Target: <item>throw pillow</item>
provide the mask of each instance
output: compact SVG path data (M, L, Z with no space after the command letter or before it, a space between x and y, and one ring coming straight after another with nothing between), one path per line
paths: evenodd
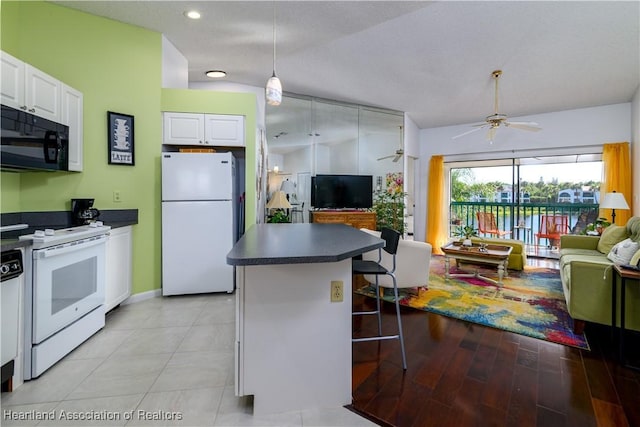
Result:
M627 233L626 227L613 224L605 228L598 242L597 249L600 253L607 254L610 252L614 245L620 242L629 237Z
M640 262L640 248L632 257L630 261L629 262L630 265L638 265Z
M630 238L624 240L613 246L610 252L608 253L607 258L615 264L621 265L624 264L629 264L631 259L635 253L640 248L640 243L634 242Z

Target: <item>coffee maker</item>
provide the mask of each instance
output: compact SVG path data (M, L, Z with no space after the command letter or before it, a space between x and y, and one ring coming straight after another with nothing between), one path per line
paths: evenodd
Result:
M71 199L72 221L74 225L84 225L96 221L100 214L99 210L93 207L94 199Z

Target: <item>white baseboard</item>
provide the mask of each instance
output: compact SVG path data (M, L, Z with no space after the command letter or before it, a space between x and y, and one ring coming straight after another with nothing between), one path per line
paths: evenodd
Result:
M121 305L126 305L136 303L153 298L162 296L162 289L156 289L154 290L148 291L132 295L122 302Z

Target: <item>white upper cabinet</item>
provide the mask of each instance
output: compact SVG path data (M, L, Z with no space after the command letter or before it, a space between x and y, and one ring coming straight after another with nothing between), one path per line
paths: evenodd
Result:
M0 89L1 97L1 103L14 108L26 110L24 89L25 69L25 63L6 53L2 52L0 57L1 63L0 73L1 79Z
M219 115L205 114L204 120L205 124L205 140L207 144L218 146L235 146L240 147L245 146L244 133L244 116L224 115Z
M25 64L25 101L28 112L55 122L62 122L61 107L61 103L62 83L56 79L28 64Z
M164 126L163 143L170 145L196 145L219 146L235 146L240 147L245 146L244 135L244 116L189 113L164 112Z
M164 112L164 132L163 140L165 144L184 145L201 145L205 143L204 132L204 114Z
M30 65L2 51L1 56L1 74L2 78L1 99L2 104L57 122L61 122L61 103L62 85L60 81Z
M83 97L82 93L64 84L62 86L62 123L69 126L68 165L70 171L83 171Z
M30 65L2 51L0 52L1 66L0 72L1 80L1 103L10 107L15 108L52 121L69 126L69 136L68 159L70 171L83 171L83 94L75 89Z

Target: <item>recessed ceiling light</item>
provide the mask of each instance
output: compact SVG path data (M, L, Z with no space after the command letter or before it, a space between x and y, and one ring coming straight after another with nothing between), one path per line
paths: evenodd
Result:
M185 11L184 14L187 17L191 19L199 19L201 18L201 14L197 11L195 10L191 10L189 11Z
M224 71L220 70L210 70L205 73L208 77L213 78L221 78L226 76L228 74Z

